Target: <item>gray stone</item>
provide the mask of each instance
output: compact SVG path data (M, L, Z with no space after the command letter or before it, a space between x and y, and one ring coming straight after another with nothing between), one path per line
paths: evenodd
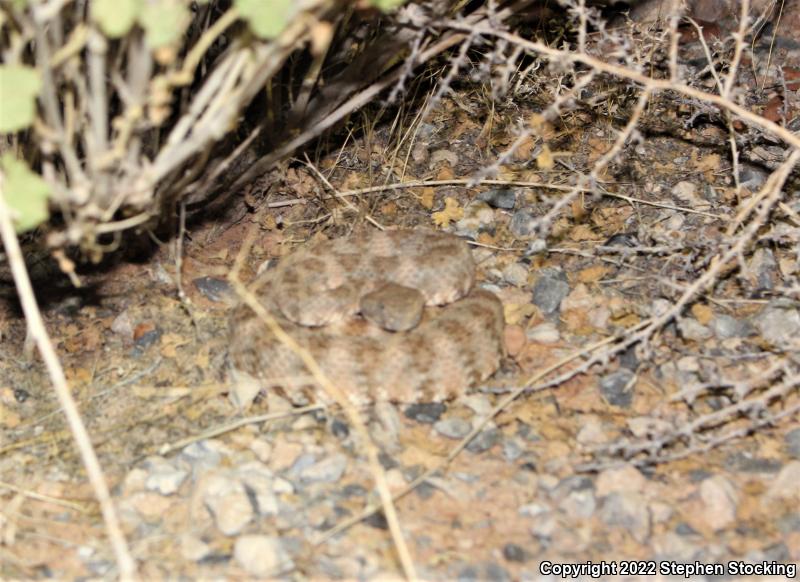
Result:
M777 525L778 531L785 535L794 532L800 532L800 512L792 512L780 517Z
M221 464L222 457L221 453L212 441L205 440L201 440L186 446L182 450L180 454L180 458L188 462L192 467L195 475L217 467Z
M712 335L712 331L707 327L701 324L694 318L689 317L687 318L678 318L678 328L685 339L693 341L701 341L709 339Z
M645 543L650 535L651 523L650 514L644 497L636 493L627 492L625 493L612 493L604 499L599 515L603 522L611 526L619 526L627 530L638 543Z
M294 569L294 563L283 547L279 538L262 535L242 535L236 541L234 547L234 558L250 575L260 577L273 577Z
M737 337L746 337L753 330L747 321L741 320L725 314L718 314L710 323L711 329L716 337L721 340Z
M780 278L777 262L772 251L767 248L762 247L755 250L748 266L748 273L752 278L757 290L761 291L772 290Z
M204 483L202 498L205 505L211 513L218 529L226 536L238 535L254 518L254 511L250 499L241 482L231 474L220 474L209 477Z
M502 549L503 557L507 560L513 562L526 562L529 556L525 549L519 545L512 543L507 543Z
M495 219L494 212L490 206L485 202L479 200L470 202L464 209L463 217L455 223L455 229L457 234L474 238L481 232L493 229L495 225Z
M726 458L726 463L729 468L742 473L776 473L781 470L783 465L780 460L763 457L754 457L744 453L733 453Z
M186 470L176 468L172 464L161 458L151 458L145 463L148 473L145 483L146 489L160 493L162 495L170 495L176 492L189 474Z
M515 212L510 221L508 227L510 232L515 238L525 240L534 238L536 234L537 219L529 210L520 210Z
M484 430L468 443L466 449L473 453L479 453L484 452L490 449L499 442L501 434L499 430L495 428L490 428Z
M800 428L796 428L788 432L784 437L785 447L789 456L795 459L800 459Z
M404 411L405 416L408 418L424 424L432 424L439 419L446 409L446 406L442 403L435 402L433 403L418 403L408 406Z
M198 278L193 280L194 285L203 296L214 302L219 302L233 297L234 293L229 284L226 280L207 276Z
M274 476L267 466L259 462L250 462L240 467L236 472L246 487L251 500L260 516L269 516L277 514L278 510L278 503L275 488L275 481Z
M471 423L461 418L454 417L440 420L435 423L433 427L439 434L448 438L455 439L460 439L467 435L472 428Z
M752 192L758 192L764 184L768 175L769 174L762 169L754 165L745 163L740 166L739 182L742 187L747 188Z
M544 268L539 271L539 277L533 287L533 303L539 307L543 314L547 315L552 314L557 312L563 299L569 294L570 288L565 274L561 269L555 268Z
M342 454L335 454L299 471L300 480L306 483L325 482L337 482L342 476L347 466L347 457Z
M620 369L602 377L599 382L601 392L609 404L625 408L630 407L633 397L633 386L629 384L636 374L627 368L620 368Z
M797 309L778 301L773 301L765 309L754 318L753 322L765 340L776 346L787 346L797 341L800 334L800 313Z
M528 279L529 269L527 265L518 262L514 262L507 265L502 272L503 279L508 283L515 286L521 287L527 285Z
M297 476L309 467L315 464L317 458L311 453L303 453L296 458L287 472L288 475L292 478Z
M488 203L492 207L507 210L512 210L516 205L516 201L517 197L516 193L513 189L503 188L496 189L491 189L478 194L477 199Z
M594 514L597 505L596 496L592 490L580 490L569 493L559 504L559 509L572 519L586 519L590 517Z
M513 437L503 439L502 448L502 452L505 459L510 462L513 462L520 458L523 452L523 447L519 439L514 437Z

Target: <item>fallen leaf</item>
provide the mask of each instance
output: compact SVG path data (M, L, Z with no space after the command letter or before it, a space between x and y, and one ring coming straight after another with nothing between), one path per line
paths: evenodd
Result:
M534 137L529 135L524 138L522 142L515 151L513 157L517 161L524 162L530 160L536 143Z
M713 319L714 315L713 311L709 306L704 304L696 303L691 307L691 311L693 315L701 325L706 325Z
M571 240L578 242L583 241L587 241L596 240L597 236L588 225L580 224L571 229L569 236Z
M436 180L445 181L454 179L455 175L452 169L449 165L443 165L438 171L436 176Z
M541 151L536 159L537 167L541 170L548 171L553 169L554 165L554 158L550 149L548 145L544 144Z
M589 267L578 272L577 280L582 283L593 283L598 281L604 277L610 270L609 267L602 265L594 265L596 266Z
M445 208L441 211L433 213L432 217L436 226L443 227L449 226L450 222L457 221L462 218L464 213L463 209L454 198L448 197L445 200Z
M420 204L425 208L429 210L433 207L434 201L435 189L431 187L423 188L422 193L419 198Z

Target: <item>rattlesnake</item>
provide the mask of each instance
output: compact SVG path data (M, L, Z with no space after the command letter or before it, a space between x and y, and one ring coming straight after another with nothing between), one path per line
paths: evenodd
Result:
M275 319L316 360L324 374L359 407L380 400L408 403L446 400L460 394L496 371L503 355L503 311L501 302L489 291L474 288L475 266L469 247L462 239L445 233L423 230L368 231L351 237L317 242L289 255L255 282L257 299ZM275 388L297 405L312 402L331 403L329 396L314 383L300 357L278 340L250 308L242 304L232 312L229 356L235 381L255 381L259 387Z

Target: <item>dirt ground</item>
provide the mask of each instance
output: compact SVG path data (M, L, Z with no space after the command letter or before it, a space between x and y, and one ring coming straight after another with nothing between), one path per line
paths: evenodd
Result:
M383 515L372 514L329 538L324 534L377 500L363 448L339 410L296 411L276 394L263 394L245 411L231 404L226 374L227 318L237 298L226 278L247 234L256 228L257 242L244 261L243 280L314 236L343 237L370 218L386 226L440 228L472 239L481 283L505 304L507 357L497 375L466 397L444 405L386 406L367 414L389 484L395 492L447 459L449 453L508 396L518 392L451 461L395 504L418 574L425 579L558 579L563 564L606 563L606 575L686 574L686 567L724 569L703 574L795 576L800 554L800 444L798 375L800 184L795 173L787 182L781 206L738 259L687 305L680 316L633 346L612 350L667 310L709 269L717 249L732 239L729 229L783 158L780 144L755 134L742 151L741 190L732 181L727 127L718 113L695 116L691 106L663 95L653 99L621 155L596 177L600 187L552 213L553 205L612 145L636 101L610 90L593 96L597 107L576 109L543 129L544 140L523 139L493 181L470 187L468 180L514 143L519 122L528 123L545 105L535 98L510 100L489 111L480 91L456 91L422 124L409 112L320 156L311 168L303 157L282 166L230 202L217 219L190 220L184 240L179 298L174 243L154 240L133 259L117 256L99 268L79 270L84 286L76 290L47 258L29 265L45 320L90 433L143 579L394 578L402 575ZM93 494L40 359L24 347L25 326L9 279L0 290L0 579L114 578L116 567ZM799 70L800 38L780 38L786 70ZM754 90L751 108L769 115L774 94ZM785 126L799 120L796 99L782 104ZM357 209L328 196L317 170ZM703 54L687 33L684 59ZM424 182L418 185L356 193L388 183Z

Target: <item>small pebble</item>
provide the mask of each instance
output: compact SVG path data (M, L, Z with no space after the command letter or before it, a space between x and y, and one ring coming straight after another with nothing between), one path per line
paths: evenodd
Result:
M575 439L578 443L590 446L597 445L608 442L609 436L606 431L603 422L595 416L590 416L581 422L581 426Z
M232 297L234 293L226 280L213 277L204 276L193 280L194 285L203 296L214 302L219 302Z
M168 462L159 458L153 458L144 463L149 474L146 480L145 485L146 489L157 492L163 495L172 495L178 490L189 474L187 470L178 469Z
M479 193L477 197L478 200L484 201L492 207L507 210L515 209L517 197L516 193L513 189L503 188L492 189Z
M725 314L719 314L714 317L710 323L710 327L716 337L721 340L728 339L734 337L744 337L750 334L750 326L747 322Z
M650 514L644 497L637 493L612 493L603 500L599 515L603 522L611 526L620 526L630 533L635 540L640 543L645 543L650 536L651 522Z
M544 322L526 330L526 335L528 340L535 343L546 344L552 344L558 342L560 339L560 334L557 325L552 322Z
M543 314L547 315L552 314L557 312L563 299L569 294L570 289L566 275L561 269L548 267L540 270L538 279L536 281L533 288L533 303L539 307Z
M758 292L773 290L780 278L778 265L772 250L768 248L761 247L756 249L748 265L748 274L752 279L756 289Z
M262 535L244 535L237 539L234 546L234 558L251 576L266 577L274 577L295 568L293 562L283 547L279 538Z
M189 561L195 562L203 559L208 556L211 550L210 546L198 537L190 534L186 534L180 537L180 549L182 557Z
M485 394L477 393L472 394L460 398L460 403L471 409L474 413L480 417L484 417L488 415L490 411L494 408L493 404Z
M490 449L499 442L501 434L497 428L490 428L484 430L468 443L466 449L473 453L479 453L484 452Z
M765 340L774 345L778 346L789 345L800 336L800 312L796 309L785 307L782 302L775 301L771 303L760 313L753 320L754 324Z
M425 424L434 424L442 415L446 409L445 403L418 403L410 405L404 410L405 416L410 419Z
M521 441L517 438L514 437L504 438L502 445L502 452L505 459L509 462L513 462L520 458L524 450Z
M511 285L522 287L528 284L529 267L523 263L515 262L509 264L503 269L502 274L504 280Z
M735 453L730 455L726 460L730 469L740 472L747 473L776 473L780 471L783 465L779 460L770 458L758 457L754 457L748 454L742 453Z
M536 227L537 221L535 216L528 210L520 210L515 212L510 221L508 226L509 230L514 237L518 239L526 240L534 238L536 235Z
M525 562L528 558L527 552L525 550L522 546L512 543L508 543L503 546L502 552L505 559L512 562Z
M597 506L597 500L594 491L590 490L571 491L559 504L559 509L565 513L569 518L574 520L589 519L594 513Z
M757 192L764 184L768 175L764 170L754 165L745 163L740 166L739 181L741 186L748 189L752 192Z
M339 480L344 473L347 466L347 457L343 454L335 454L301 470L299 473L300 480L305 483L330 482L335 482Z
M784 436L784 445L789 456L795 459L800 459L800 427L795 429L791 430Z
M254 519L254 512L250 499L241 482L227 475L215 475L205 480L202 498L204 503L214 518L215 523L220 532L227 536L233 536L238 534Z
M706 340L712 336L712 332L708 327L701 324L695 319L691 317L678 319L678 328L685 339L698 342Z
M800 512L790 512L790 513L783 515L778 521L777 527L780 532L785 535L794 532L800 532Z
M601 392L608 403L614 406L625 408L631 407L634 391L633 385L629 385L635 375L630 369L622 368L601 378L599 383Z
M699 493L702 507L700 516L710 529L717 531L721 530L735 522L738 502L738 495L734 486L727 478L721 475L716 475L700 483Z
M462 418L452 417L437 421L433 426L434 430L443 436L453 439L460 439L467 435L472 428L472 424Z
M781 499L787 502L800 502L800 487L797 486L800 481L800 461L794 460L785 465L778 475L774 479L770 485L766 495L768 499Z

